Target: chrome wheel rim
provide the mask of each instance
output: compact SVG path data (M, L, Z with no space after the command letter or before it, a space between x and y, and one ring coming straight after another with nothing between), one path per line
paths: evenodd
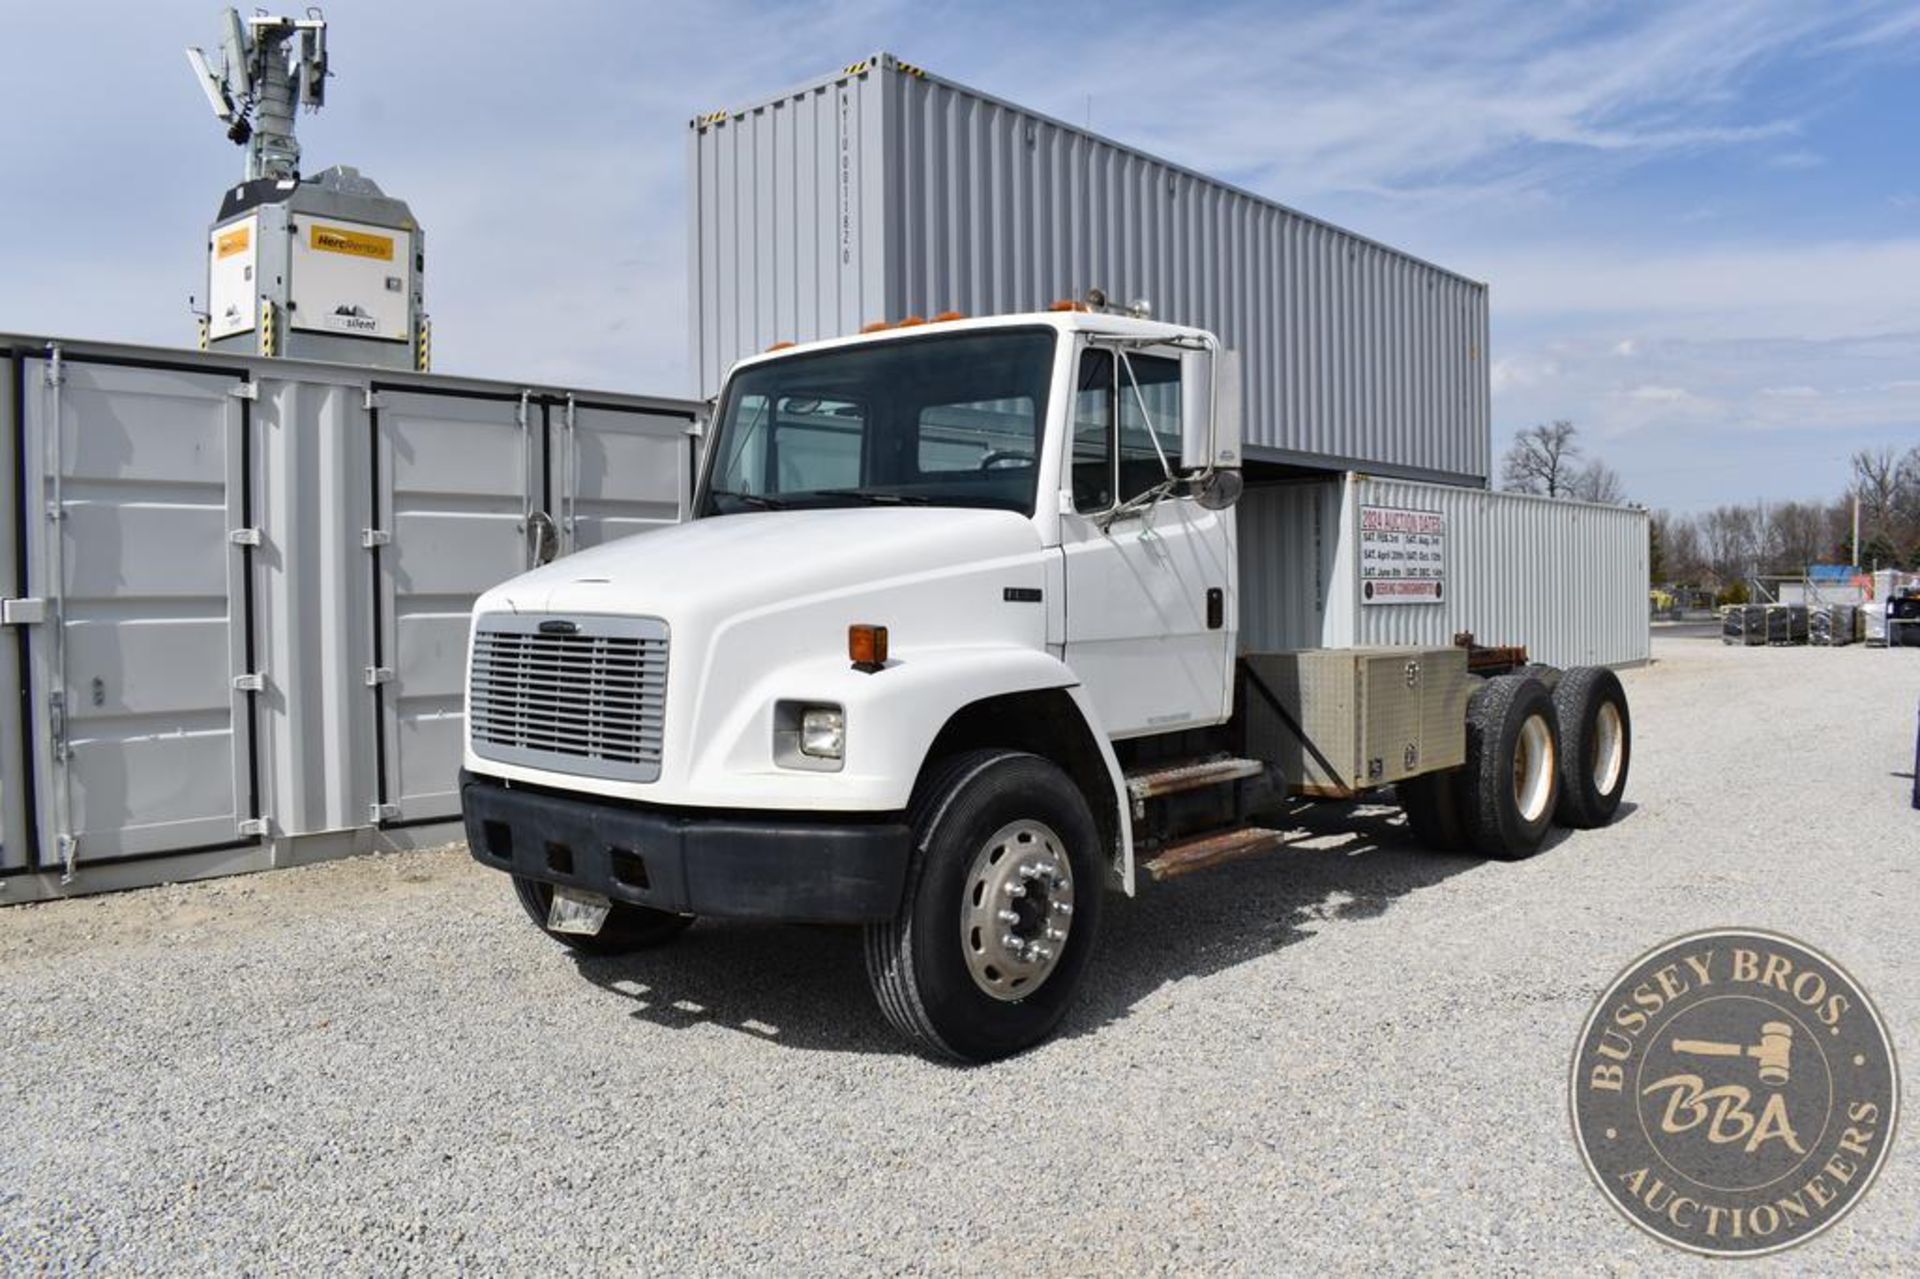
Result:
M1618 707L1611 701L1601 703L1594 725L1594 752L1592 766L1592 778L1596 792L1603 796L1611 794L1618 783L1624 762L1625 731Z
M1073 914L1074 884L1068 852L1057 833L1042 822L1025 819L1004 826L985 841L973 860L966 879L961 906L960 943L971 976L981 991L1001 1001L1015 1001L1033 994L1056 969L1068 941Z
M1529 823L1536 822L1544 815L1552 795L1553 746L1552 735L1544 717L1533 713L1524 722L1516 740L1513 771L1514 800L1523 820Z

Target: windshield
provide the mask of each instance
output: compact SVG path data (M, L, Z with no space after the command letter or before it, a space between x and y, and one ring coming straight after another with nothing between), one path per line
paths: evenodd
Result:
M931 335L790 357L744 370L731 380L711 448L712 463L700 514L721 515L750 510L898 504L994 507L1031 515L1035 504L1036 470L1055 346L1051 329L1012 329Z

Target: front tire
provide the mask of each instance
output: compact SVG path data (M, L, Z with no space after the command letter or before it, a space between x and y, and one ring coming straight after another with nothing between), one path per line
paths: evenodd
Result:
M694 916L676 914L627 903L613 903L599 933L591 935L555 932L547 927L553 888L547 883L516 875L511 878L516 897L534 924L550 937L577 952L589 955L615 955L662 945L676 938L694 922Z
M1097 939L1105 872L1098 832L1081 792L1059 767L1033 754L982 749L936 763L917 789L909 814L913 835L905 892L895 919L866 928L865 951L869 982L888 1022L928 1055L966 1061L988 1061L1022 1051L1051 1035L1075 995Z

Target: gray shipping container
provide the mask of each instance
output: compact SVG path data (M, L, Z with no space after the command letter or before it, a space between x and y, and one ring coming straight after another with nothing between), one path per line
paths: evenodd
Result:
M456 837L467 617L476 594L530 566L534 526L551 519L560 553L684 518L692 478L697 405L689 402L302 361L0 336L0 708L0 903L200 877Z
M1148 298L1157 318L1209 328L1244 355L1247 456L1251 459L1480 485L1490 473L1487 287L1256 195L946 80L883 53L763 103L695 118L690 139L692 357L703 396L715 393L730 362L776 342L850 335L866 323L953 310L976 315L1035 309L1100 288L1117 304Z
M1471 632L1483 645L1525 644L1533 659L1555 665L1637 665L1650 659L1648 600L1648 514L1643 510L1357 475L1329 480L1250 488L1238 506L1241 647L1249 651L1323 647L1449 644L1458 632Z

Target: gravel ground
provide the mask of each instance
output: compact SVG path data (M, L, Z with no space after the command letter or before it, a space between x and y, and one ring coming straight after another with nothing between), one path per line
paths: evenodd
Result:
M214 883L0 911L0 1269L144 1271L1005 1271L1030 1274L1135 1272L1707 1270L1634 1231L1591 1186L1569 1136L1564 1075L1577 1030L1601 986L1645 948L1682 932L1727 923L1777 928L1830 952L1872 993L1911 1062L1920 1051L1920 962L1913 939L1920 815L1907 808L1920 654L1866 650L1753 649L1674 638L1627 680L1639 730L1628 808L1612 828L1571 837L1517 866L1415 852L1389 809L1314 822L1293 851L1116 899L1091 985L1059 1039L1013 1062L963 1071L903 1053L867 996L857 935L841 930L701 924L664 953L578 962L527 926L502 879L453 850L386 856ZM1865 1202L1817 1241L1754 1268L1911 1273L1920 1244L1920 1145L1906 1132Z

